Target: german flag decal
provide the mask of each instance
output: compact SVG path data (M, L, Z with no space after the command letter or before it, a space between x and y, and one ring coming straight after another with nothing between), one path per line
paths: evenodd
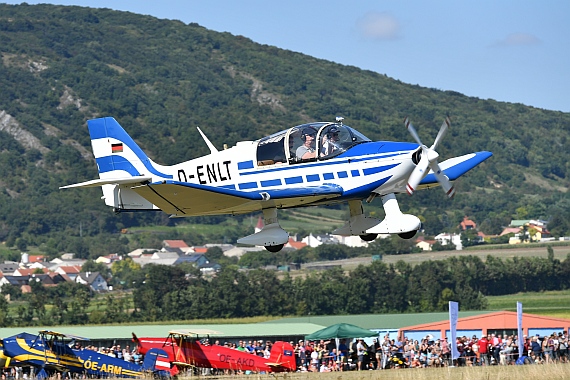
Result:
M123 152L123 145L122 143L118 143L116 144L112 144L112 153L118 153Z

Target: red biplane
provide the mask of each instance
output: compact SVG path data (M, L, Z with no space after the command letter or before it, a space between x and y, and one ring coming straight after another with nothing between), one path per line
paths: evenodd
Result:
M260 373L296 371L296 363L293 346L289 342L277 341L272 345L270 357L266 358L250 353L219 345L209 345L200 341L199 336L222 335L217 331L202 329L194 330L180 330L170 331L167 338L138 338L133 332L133 339L142 354L153 348L159 348L167 352L171 366L171 374L175 375L190 367L210 368L226 370L245 371Z

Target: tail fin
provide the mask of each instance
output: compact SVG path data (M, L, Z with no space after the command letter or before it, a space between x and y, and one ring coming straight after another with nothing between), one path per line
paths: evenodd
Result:
M136 344L137 347L140 351L143 348L139 339L133 331L132 333L132 342ZM144 355L144 352L143 353Z
M149 370L154 372L158 372L159 374L168 376L170 369L170 364L169 359L167 353L163 350L155 348L151 348L144 356L144 360L142 366L144 370Z
M121 178L129 176L133 177L153 175L160 176L167 178L172 177L160 172L160 166L153 162L127 133L113 117L106 117L104 118L94 119L87 121L91 140L93 152L97 163L99 174L101 179L112 178Z
M273 372L296 371L296 359L294 353L294 348L290 343L281 341L276 341L273 345L271 349L271 353L268 364L273 368Z
M110 117L88 120L88 125L92 146L98 169L100 179L60 187L60 189L83 187L102 187L104 200L107 205L113 207L116 212L124 211L157 210L157 207L133 191L132 187L151 182L172 179L172 175L167 173L169 168L157 164L153 162L119 124L114 118Z

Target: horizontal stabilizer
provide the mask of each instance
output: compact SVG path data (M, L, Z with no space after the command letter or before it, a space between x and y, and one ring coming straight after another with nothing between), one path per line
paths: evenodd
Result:
M130 176L130 177L117 178L105 179L98 179L70 185L63 186L58 189L79 188L97 187L110 184L121 185L126 185L131 184L134 186L151 180L152 177L143 176L139 176L135 177Z

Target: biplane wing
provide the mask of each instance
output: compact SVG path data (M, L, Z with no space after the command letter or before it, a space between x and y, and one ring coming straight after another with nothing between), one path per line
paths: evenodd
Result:
M183 329L181 330L173 330L169 331L169 334L174 335L188 336L211 335L223 335L223 333L215 330L207 329L193 329L191 330Z
M76 340L85 341L89 341L90 339L85 337L81 337L76 335L58 332L49 330L41 330L40 329L39 334L49 336L54 336L71 339Z

